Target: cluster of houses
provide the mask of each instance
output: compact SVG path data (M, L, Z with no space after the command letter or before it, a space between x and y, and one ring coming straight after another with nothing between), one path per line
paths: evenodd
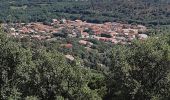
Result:
M114 44L118 44L118 43L122 44L126 44L131 42L134 39L140 39L142 40L147 38L149 37L145 34L147 30L147 28L146 27L142 25L138 25L124 24L113 22L107 22L102 24L90 23L89 23L85 21L77 20L73 21L64 19L60 20L54 19L53 18L52 23L46 24L39 22L27 23L15 23L8 25L10 24L2 24L3 29L8 33L13 36L22 38L25 37L29 37L32 39L44 40L48 39L54 39L55 37L68 38L66 37L73 38L81 38L81 40L79 42L80 44L85 45L91 45L91 43L87 41L86 40L90 38L105 42L109 42Z
M27 37L31 39L44 40L52 40L67 38L78 38L80 39L78 43L83 46L89 50L93 45L93 43L89 42L88 39L93 39L105 42L109 42L113 44L130 44L132 40L137 39L143 40L148 38L148 37L145 33L147 32L147 28L145 26L141 25L137 25L125 24L113 22L106 22L102 24L91 23L85 22L87 21L77 20L73 21L64 19L61 20L53 19L51 23L46 24L41 22L23 23L18 23L2 24L1 27L7 32L9 36L12 36L16 37L21 38ZM61 44L62 47L67 48L71 48L74 46L70 43L66 44ZM71 61L75 60L73 56L68 54L64 56ZM58 38L55 37L60 37Z

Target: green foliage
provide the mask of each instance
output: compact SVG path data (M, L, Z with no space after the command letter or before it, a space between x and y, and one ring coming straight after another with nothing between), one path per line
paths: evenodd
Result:
M0 21L3 22L24 22L37 21L46 22L51 21L52 18L60 18L58 19L66 18L73 19L71 20L80 19L85 20L89 22L100 23L108 21L120 21L132 23L137 23L151 25L166 25L170 24L169 7L169 0L133 0L128 1L126 0L37 0L39 1L33 0L1 0L0 8Z
M23 48L20 43L17 43L12 41L3 34L1 32L0 43L0 47L1 45L0 52L0 79L1 83L0 92L0 98L3 99L16 100L24 98L30 100L37 100L39 99L52 100L60 98L66 99L64 98L73 99L85 99L83 98L89 99L100 100L101 98L96 91L91 90L87 85L89 81L90 77L91 76L88 76L90 72L79 65L77 60L77 64L73 65L69 64L61 53L50 50L47 51L46 48L41 48L37 49L31 48Z
M145 41L138 42L138 41L135 42L129 47L124 46L115 48L113 51L112 64L111 71L108 77L108 89L109 95L105 98L120 99L125 99L123 98L130 99L140 100L151 99L168 99L170 95L169 93L170 83L169 79L170 65L169 67L170 61L170 52L169 35L167 35L162 37L156 38L151 38Z

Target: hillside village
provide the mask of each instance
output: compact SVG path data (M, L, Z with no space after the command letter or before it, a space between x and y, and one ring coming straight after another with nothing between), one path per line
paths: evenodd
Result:
M73 21L64 19L61 20L53 19L51 23L31 22L33 23L18 23L6 24L2 24L3 29L7 32L9 36L19 37L20 38L29 37L30 39L47 40L54 40L57 38L55 37L64 38L80 38L80 39L79 43L83 45L91 45L93 44L85 40L89 39L93 39L105 42L109 42L113 44L129 44L134 39L140 39L142 40L148 38L148 37L145 33L147 32L147 28L146 27L142 25L138 25L124 24L113 22L106 22L102 24L90 23L89 23L85 21L77 20Z

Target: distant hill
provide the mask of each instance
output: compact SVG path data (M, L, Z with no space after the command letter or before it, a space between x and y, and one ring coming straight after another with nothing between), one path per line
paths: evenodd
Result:
M139 23L151 25L165 25L170 24L170 1L168 0L1 0L0 3L0 21L5 22L14 22L18 21L22 22L39 21L50 21L50 19L55 18L61 18L78 19L86 20L90 22L100 23L104 21L122 21L130 23Z

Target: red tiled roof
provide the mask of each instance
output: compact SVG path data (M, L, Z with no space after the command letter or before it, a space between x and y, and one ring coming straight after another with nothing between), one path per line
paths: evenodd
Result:
M74 47L73 46L72 44L61 44L61 46L62 46L69 49L70 48Z

